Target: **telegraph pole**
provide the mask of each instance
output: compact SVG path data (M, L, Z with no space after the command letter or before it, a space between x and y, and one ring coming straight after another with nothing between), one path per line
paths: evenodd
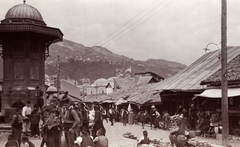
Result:
M60 87L60 57L58 54L57 63L57 96L59 99Z
M96 95L95 99L97 100L97 90L98 86L97 88L97 82L95 86L96 90L96 93L95 97Z
M222 8L221 27L221 67L221 78L222 76L221 83L222 94L221 103L222 122L222 145L227 146L228 146L229 142L229 126L228 107L228 90L227 71L227 0L222 0Z

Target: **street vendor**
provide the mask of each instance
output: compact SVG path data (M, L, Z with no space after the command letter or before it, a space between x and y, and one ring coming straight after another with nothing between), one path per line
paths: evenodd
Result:
M191 131L191 126L187 125L186 129L185 134L187 137L187 141L185 145L185 146L190 147L195 147L197 142L196 140L195 133L192 129Z
M175 145L178 147L182 147L186 144L187 140L187 137L185 135L185 129L183 128L182 127L180 122L178 122L177 127L176 129L171 132L170 131L169 139L173 147Z
M150 144L150 140L148 136L148 132L145 130L143 131L143 135L138 141L138 147L140 147L144 145L149 145Z

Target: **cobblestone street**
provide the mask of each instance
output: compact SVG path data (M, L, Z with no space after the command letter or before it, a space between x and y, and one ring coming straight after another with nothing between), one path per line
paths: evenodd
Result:
M136 147L137 145L137 141L132 139L130 139L123 137L123 134L127 132L129 132L135 136L139 138L142 134L143 129L142 129L141 125L128 125L125 127L120 123L118 122L113 125L115 126L110 126L110 123L108 123L104 122L105 127L107 131L106 137L107 136L109 140L109 147ZM159 139L163 141L163 142L168 141L168 136L170 131L166 131L161 129L153 130L151 130L148 124L145 126L145 130L147 130L150 138L153 139ZM200 141L205 141L213 144L220 145L221 145L221 140L218 140L214 138L207 138L197 137L197 140ZM236 140L236 141L231 140L229 144L233 147L239 147L240 145L240 140ZM36 147L39 147L40 145L41 139L34 139L30 138L30 140L34 143ZM3 145L6 140L6 133L4 136L2 133L0 140L0 147Z

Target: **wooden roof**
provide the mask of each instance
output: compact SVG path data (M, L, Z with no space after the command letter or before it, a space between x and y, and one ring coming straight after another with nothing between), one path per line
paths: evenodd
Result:
M100 103L106 100L111 100L111 96L110 98L107 94L96 94L98 95L93 94L92 95L88 95L83 98L83 102L93 103L94 102L100 102Z
M164 78L155 73L151 71L147 71L143 72L135 73L135 75L141 75L150 74L152 76L156 76L160 78L160 79L164 79Z
M201 81L202 81L208 78L215 73L221 69L221 61L219 58L219 49L215 51L209 52L205 54L189 66L184 69L175 75L171 77L164 80L156 89L159 90L164 90L185 91L196 91L203 90L204 88L201 84L200 86ZM240 47L228 47L227 53L228 55L228 59L227 61L228 63L238 56L240 53Z
M228 83L229 85L238 84L240 83L240 55L239 55L236 57L227 64L227 77ZM208 84L214 86L219 85L217 86L221 85L221 69L219 70L215 73L205 80L203 80L200 84L204 85Z
M60 84L61 90L62 91L68 91L68 94L72 96L80 99L81 98L80 93L80 88L79 88L75 85L63 79L61 81L61 86Z
M140 77L137 83L137 85L144 85L149 84L149 83L153 77L151 76L143 76L145 77Z
M144 92L139 94L133 97L128 100L129 103L142 104L154 102L159 102L160 104L161 100L159 93L155 91L146 91Z
M119 84L121 88L116 90L112 93L107 95L108 94L100 94L94 95L96 94L90 95L88 95L83 98L83 102L88 102L90 103L97 102L101 103L106 102L112 102L118 104L125 103L144 104L154 102L154 103L158 102L157 103L161 102L159 91L155 90L155 89L160 83L161 82L142 85L137 85L136 80L131 78L131 79L127 78L125 79L120 78L115 80L120 83Z
M161 83L159 82L157 83L155 83L143 85L141 86L137 85L125 92L125 95L126 93L128 97L127 97L126 101L130 103L138 104L142 104L149 103L153 101L161 102L161 99L159 94L155 94L159 92L154 89Z

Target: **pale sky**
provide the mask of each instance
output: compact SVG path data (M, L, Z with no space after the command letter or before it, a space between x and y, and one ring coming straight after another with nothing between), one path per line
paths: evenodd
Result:
M138 60L157 59L163 59L189 65L199 58L205 53L203 49L210 43L220 44L221 40L221 0L26 0L26 3L38 9L47 25L51 27L59 28L64 34L64 38L90 47L97 45L105 47L114 53ZM227 16L228 22L227 24L228 38L227 42L228 46L240 46L240 0L227 0ZM8 10L15 5L23 3L23 0L0 0L0 20L3 20ZM209 45L209 50L215 50L218 48L214 45Z

